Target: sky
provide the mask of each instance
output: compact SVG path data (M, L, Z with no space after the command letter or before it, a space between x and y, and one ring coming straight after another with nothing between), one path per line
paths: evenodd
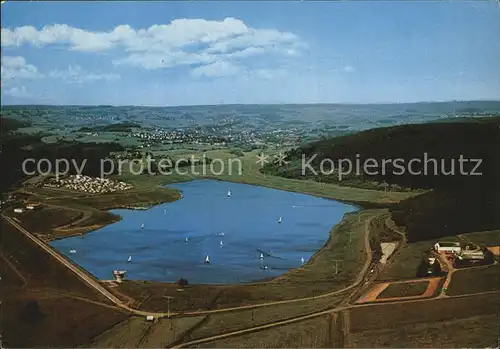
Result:
M117 105L172 106L181 105L307 103L395 103L429 101L500 99L500 3L493 1L358 1L320 2L264 1L246 2L234 0L221 2L206 1L126 2L21 2L7 1L1 5L1 90L2 104Z

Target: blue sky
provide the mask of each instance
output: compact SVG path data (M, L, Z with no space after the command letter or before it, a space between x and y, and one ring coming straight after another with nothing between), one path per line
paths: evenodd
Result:
M238 2L198 2L10 2L2 3L2 104L36 104L183 105L250 103L375 103L483 99L500 99L500 5L492 1L320 2Z

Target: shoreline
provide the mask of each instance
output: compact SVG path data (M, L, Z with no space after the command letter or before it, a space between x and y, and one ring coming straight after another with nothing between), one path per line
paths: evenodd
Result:
M289 192L292 192L321 198L335 201L354 207L355 211L345 213L342 218L337 223L332 226L328 232L328 236L324 243L319 249L314 252L309 261L300 267L290 269L278 276L266 277L252 281L236 283L213 284L207 283L196 283L191 285L199 287L224 287L237 285L239 286L272 283L294 272L307 266L310 267L313 261L317 256L325 251L334 238L333 234L338 227L343 225L348 217L355 214L359 215L371 209L387 209L395 203L380 203L372 202L339 200L329 195L322 195L315 192L291 190L272 185L264 185L242 181L230 180L206 177L200 178L191 178L183 181L179 181L158 185L161 187L166 187L170 190L175 191L175 195L174 200L149 202L137 206L125 205L115 205L101 209L108 212L116 209L135 210L146 210L158 205L174 202L183 198L182 190L169 186L170 184L185 183L197 180L215 180L219 182L224 182L256 186ZM61 236L46 240L45 243L50 246L50 242L72 237L84 236L85 234L90 233L122 220L122 216L118 215L119 218L109 223L90 226L88 231ZM166 285L175 285L175 282L154 281L146 280L124 280L131 282L140 284L145 283L151 283L157 285L161 284ZM100 282L105 281L95 278ZM60 251L57 252L64 256ZM87 227L81 227L82 230Z

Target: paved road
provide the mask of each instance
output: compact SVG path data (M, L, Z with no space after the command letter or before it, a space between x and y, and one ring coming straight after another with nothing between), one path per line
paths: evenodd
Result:
M124 302L109 291L98 281L61 255L25 229L11 218L3 214L2 215L3 218L40 247L50 254L74 273L90 286L115 304L116 306L126 310L136 315L146 316L150 315L159 318L178 315L181 313L169 312L171 313L155 312L150 312L133 309ZM206 315L248 309L253 309L275 305L292 303L328 297L343 293L356 287L361 283L371 262L372 254L369 241L369 228L372 220L376 215L365 221L365 234L364 239L367 258L362 269L354 283L349 286L339 290L320 295L281 301L270 302L244 306L211 310L186 312L181 314L186 316Z

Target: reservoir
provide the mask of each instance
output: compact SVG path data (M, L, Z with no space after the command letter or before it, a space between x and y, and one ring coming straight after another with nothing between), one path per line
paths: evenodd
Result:
M57 240L49 244L98 278L108 280L113 279L112 270L127 270L126 279L171 282L184 278L190 283L220 284L256 281L281 275L293 268L298 268L327 242L331 228L340 221L345 213L357 211L356 207L335 201L302 194L256 186L211 180L197 180L168 186L179 189L183 195L182 199L169 203L155 206L147 210L111 210L122 216L122 220L80 237L73 237ZM210 263L204 263L208 254Z

